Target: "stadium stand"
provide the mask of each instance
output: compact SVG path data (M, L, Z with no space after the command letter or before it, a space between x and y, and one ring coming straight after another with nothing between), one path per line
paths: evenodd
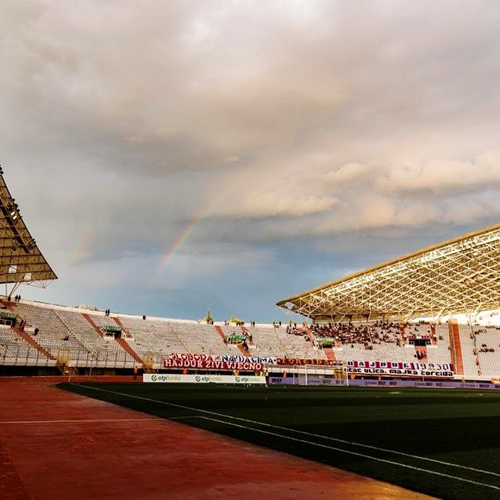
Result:
M22 338L13 331L13 329L6 325L0 325L0 358L3 364L9 366L47 366L49 361L47 357L43 355L35 348L31 346Z
M24 366L55 367L62 353L66 353L68 363L81 370L96 369L129 369L146 359L151 360L151 369L161 369L163 359L172 355L193 354L205 354L213 356L242 356L243 352L236 343L232 344L228 341L231 337L244 340L247 347L246 355L257 358L299 359L305 362L334 360L346 363L353 360L367 362L394 361L405 363L426 363L432 365L446 365L454 362L452 344L457 344L456 333L459 337L458 346L464 369L455 375L460 378L483 380L498 376L500 371L500 332L497 326L469 326L450 323L432 324L428 322L404 323L376 321L303 325L260 324L248 327L231 325L227 323L209 324L196 321L136 316L127 314L108 314L104 312L23 300L15 303L3 300L4 307L16 318L16 325L0 324L0 366Z
M464 375L470 377L483 375L490 377L498 375L500 364L500 336L498 327L485 327L476 325L472 327L465 325L459 325L459 329L464 363Z
M142 319L138 317L129 317L121 315L119 319L131 336L123 339L140 355L150 354L154 356L155 363L160 364L162 358L172 353L182 354L187 353L213 353L217 355L224 354L231 354L230 350L226 348L221 338L213 326L199 323L180 320L176 321L158 318L152 318Z
M288 358L311 359L328 359L323 349L320 349L311 343L306 331L302 328L295 329L289 329L290 333L286 333L288 329L281 327L275 328L276 334L282 345L285 346L286 352Z
M254 356L267 357L294 357L288 354L287 347L282 338L278 333L279 328L269 325L265 326L259 325L251 328L252 339L253 341L253 346L249 346L250 353Z
M449 326L446 324L439 324L435 326L436 337L434 343L427 348L427 353L428 363L439 364L450 363L450 353L449 330Z
M99 334L94 327L98 325L107 326L114 326L113 322L108 318L102 319L104 315L95 313L91 315L69 310L57 309L58 316L64 323L70 331L72 335L85 349L86 353L83 358L80 356L77 361L77 366L86 366L80 363L85 360L91 362L98 367L115 366L130 367L134 362L133 358L114 342L115 340L114 336L107 336L103 333ZM90 317L92 324L87 320L86 316Z

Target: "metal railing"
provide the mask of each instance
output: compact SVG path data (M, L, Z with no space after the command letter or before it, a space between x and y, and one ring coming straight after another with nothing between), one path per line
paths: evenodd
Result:
M136 364L134 360L120 352L99 352L96 354L90 352L80 351L70 353L68 364L79 368L131 368ZM26 366L49 367L56 366L56 360L51 360L35 349L20 345L6 344L0 344L0 366Z

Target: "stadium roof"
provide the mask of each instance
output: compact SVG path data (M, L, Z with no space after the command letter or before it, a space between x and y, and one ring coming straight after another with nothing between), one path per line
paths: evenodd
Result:
M6 185L3 176L3 172L0 166L0 284L14 284L13 290L22 283L46 287L49 281L57 279L57 277L41 253L34 239L29 232L24 222L19 210Z
M438 318L450 314L471 314L500 308L500 224L448 241L364 270L280 301L276 304L282 308L319 321L370 318L401 318L409 319L426 316Z

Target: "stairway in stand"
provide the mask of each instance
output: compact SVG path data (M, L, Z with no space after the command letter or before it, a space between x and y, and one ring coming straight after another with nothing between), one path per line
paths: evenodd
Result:
M118 317L113 317L114 322L121 328L123 334L124 332L125 334L125 336L128 337L132 337L132 336L123 325L121 321Z
M251 357L251 353L247 350L249 349L244 348L242 344L240 344L242 343L238 344L238 348L243 355L247 357Z
M3 309L7 309L8 311L15 312L15 303L14 303L11 301L9 301L5 298L6 299L2 298L0 300L1 305L4 306Z
M44 356L48 358L50 360L55 360L55 359L46 349L41 346L33 339L27 334L17 327L11 327L11 330L15 332L18 336L22 337L27 343L38 351Z
M224 341L227 343L228 342L227 338L225 334L220 326L216 325L215 328L216 330L223 340Z
M116 342L131 356L132 356L134 360L143 365L143 360L139 356L126 341L122 338L115 338ZM124 327L119 318L113 317L115 323L122 329L122 333L125 333L127 337L132 337L128 331Z
M246 335L247 339L248 345L252 346L256 346L255 345L253 341L253 336L251 341L250 339L251 335L251 334L249 330L244 326L241 326L241 328L242 332Z
M121 338L116 338L115 341L138 363L142 364L143 362L142 360L137 354L125 340Z
M312 344L314 344L314 339L315 341L314 334L312 332L311 328L307 328L306 331L306 333L308 337Z
M216 330L226 344L228 340L225 334L220 326L216 325L215 328ZM247 357L251 357L251 353L240 344L238 344L238 348L243 355Z
M427 355L427 347L425 346L416 346L415 349L417 355L417 359L419 363L426 363L428 362Z
M437 344L436 325L432 323L430 326L431 334L431 341L432 345L437 345Z
M82 313L82 315L87 321L94 329L100 337L104 338L104 335L100 328L98 327L90 316L90 315L86 313Z
M455 373L460 375L464 375L464 370L462 353L460 337L459 331L459 327L456 320L449 320L449 332L451 352L451 357L452 361L455 366Z
M323 350L327 357L329 361L336 361L335 353L331 347L324 347Z

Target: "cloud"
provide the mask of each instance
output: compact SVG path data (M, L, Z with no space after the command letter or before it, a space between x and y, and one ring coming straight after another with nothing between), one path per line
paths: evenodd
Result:
M121 296L128 269L155 270L166 254L182 239L171 289L159 287L180 307L196 281L189 269L202 270L205 258L215 287L225 282L224 262L229 262L240 280L256 273L260 263L274 283L282 279L275 267L312 269L311 262L318 260L317 268L330 269L339 252L355 255L365 264L373 251L380 252L405 247L398 239L413 234L412 245L428 244L429 235L437 238L498 221L500 214L499 124L500 92L498 81L500 6L490 2L464 2L454 5L404 1L267 0L248 2L210 0L176 1L91 0L79 3L56 0L5 0L0 3L0 54L3 70L0 74L0 152L6 179L35 238L68 289L83 276L103 289L107 269L115 296ZM290 248L301 247L303 261L290 259ZM136 292L150 299L146 282ZM249 268L232 266L242 257L248 262ZM152 298L160 311L161 298ZM93 302L86 297L71 302ZM343 262L343 270L356 265Z
M338 199L328 196L320 197L309 194L300 194L296 196L291 196L284 193L273 191L259 192L261 193L247 194L242 196L239 204L234 205L230 204L225 206L222 212L218 212L228 218L243 219L241 218L256 219L294 217L300 217L323 212L328 212L338 203Z
M347 163L349 164L344 165L337 170L329 172L326 176L326 180L333 185L342 185L352 183L364 182L366 177L377 168L376 164Z
M496 187L500 187L500 150L487 151L470 161L446 160L436 160L405 165L391 168L384 180L384 187L388 192L412 193L426 190L435 193L443 194L466 191L474 191Z
M4 78L5 94L20 111L30 114L34 124L50 121L44 135L55 134L63 145L84 150L91 145L94 155L116 157L107 168L120 164L120 170L131 167L130 162L118 162L120 152L136 161L144 158L143 173L207 167L255 150L291 145L302 128L321 122L343 100L340 82L336 75L309 74L303 54L297 64L290 64L292 55L286 45L297 29L287 16L270 15L267 8L222 9L217 2L171 2L167 5L158 3L112 2L88 2L77 11L64 2L43 3L33 2L34 13L18 12L15 27L3 33L3 56L11 71ZM266 29L276 29L284 35L284 41L269 40ZM250 30L247 23L248 14L263 28L263 32ZM95 147L101 141L109 143L107 148Z

